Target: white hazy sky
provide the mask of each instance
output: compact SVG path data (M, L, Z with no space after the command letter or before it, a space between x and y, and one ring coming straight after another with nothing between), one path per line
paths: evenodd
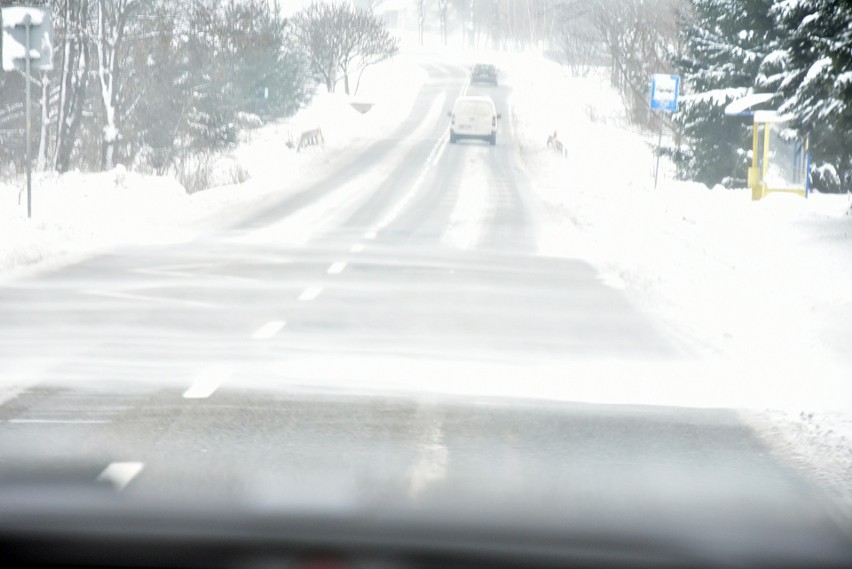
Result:
M286 0L281 2L281 8L283 13L288 16L296 12L305 6L310 4L312 0Z
M283 13L288 16L315 1L331 1L329 0L281 0L281 8ZM364 5L370 3L365 0L350 0L359 5ZM377 4L376 0L373 0L373 5ZM413 3L415 0L408 0Z
M310 4L315 1L328 1L326 0L281 0L281 8L283 13L288 16L296 12L302 8Z

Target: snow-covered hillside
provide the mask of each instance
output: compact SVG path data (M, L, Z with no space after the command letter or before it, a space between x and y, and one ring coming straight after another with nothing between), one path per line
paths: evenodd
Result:
M233 151L195 160L185 168L190 178L208 189L189 195L174 172L164 176L145 175L120 167L104 173L35 174L33 186L33 219L27 219L26 194L19 195L26 182L23 176L0 182L0 276L18 275L27 270L49 268L124 244L182 242L221 222L237 219L242 211L249 211L256 200L266 194L294 192L311 180L317 171L331 167L393 130L408 113L425 75L416 63L402 56L366 69L357 96L318 94L310 105L291 118L242 132L241 143ZM322 147L309 147L297 152L287 144L296 143L302 131L321 128L325 141ZM350 103L372 104L372 109L364 115Z
M600 402L612 398L640 403L738 408L775 451L831 485L848 502L852 477L852 421L850 417L852 355L845 344L852 313L852 204L846 195L772 196L754 203L748 190L709 189L697 183L674 181L671 165L662 163L659 187L653 188L655 134L638 130L625 119L622 102L601 70L584 77L573 77L563 67L536 54L447 52L454 64L465 65L484 57L499 64L502 88L510 92L511 109L504 111L504 128L512 129L531 194L526 197L540 218L536 226L540 255L583 258L597 267L606 285L620 289L694 361L693 376L682 377L683 370L618 369L605 386L591 375L571 381L571 398ZM256 199L266 194L294 192L311 180L316 169L333 167L351 153L390 132L407 113L424 78L415 58L402 57L368 70L355 102L375 105L368 114L359 114L345 97L322 95L294 118L244 132L242 143L229 154L218 156L210 168L214 188L189 195L173 177L154 177L120 169L100 174L38 175L35 183L34 220L27 220L25 202L17 203L21 180L0 187L0 271L15 275L28 266L47 267L125 243L180 242L249 211ZM286 145L306 129L322 128L326 146L295 152ZM564 397L564 384L524 384L524 396ZM488 376L490 392L517 390L513 377L501 384L497 370ZM564 156L553 151L545 142L555 132L566 148ZM466 194L467 204L483 204L482 196ZM637 384L631 374L654 375ZM461 246L451 233L449 246ZM455 381L446 389L461 389Z
M775 194L755 203L749 190L709 189L700 184L672 180L670 170L664 164L658 189L653 189L653 134L634 131L621 117L618 98L600 77L572 78L554 62L525 58L522 65L510 66L516 126L522 142L519 150L536 181L535 189L545 201L560 209L589 238L590 254L623 278L629 288L639 291L643 302L689 328L695 347L710 354L720 352L743 355L781 350L809 351L816 358L831 356L852 365L852 357L841 342L842 314L852 315L852 220L849 196L812 194L807 200L797 196ZM555 129L566 143L567 155L563 160L545 147L546 136ZM550 239L551 253L560 252Z
M653 189L653 134L636 131L625 120L617 93L609 88L604 72L579 79L544 57L502 57L503 68L512 89L514 127L520 142L519 150L538 197L560 215L550 215L540 242L543 254L585 257L595 263L613 286L619 287L657 322L663 322L688 351L706 362L707 373L685 379L695 393L728 393L717 403L749 410L744 416L778 453L835 489L838 497L852 507L852 417L850 413L852 356L847 343L849 324L852 320L852 203L847 195L774 195L755 203L749 190L709 189L699 183L674 181L668 164L663 164L659 188ZM567 148L564 157L546 147L546 139L555 129ZM683 395L659 393L658 402L680 401Z

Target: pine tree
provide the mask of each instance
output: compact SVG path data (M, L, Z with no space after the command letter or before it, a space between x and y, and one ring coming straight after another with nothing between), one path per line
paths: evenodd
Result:
M271 117L286 116L297 110L306 97L304 86L308 78L307 59L288 44L287 21L282 17L279 3L266 0L233 0L225 7L223 17L234 29L227 37L228 47L224 55L229 72L227 78L227 89L234 99L231 103L235 111L247 111Z
M814 161L811 173L815 188L825 191L852 190L852 4L847 0L776 0L772 13L781 32L775 44L776 49L764 60L761 82L781 94L782 100L779 111L793 116L793 124L802 133L809 133Z
M748 164L749 124L738 118L725 116L724 109L728 103L752 92L758 70L776 33L770 11L774 0L692 0L691 13L680 32L685 54L674 61L684 80L685 93L674 119L686 139L688 149L675 156L679 175L682 179L694 179L710 186L721 183L728 185L744 185Z

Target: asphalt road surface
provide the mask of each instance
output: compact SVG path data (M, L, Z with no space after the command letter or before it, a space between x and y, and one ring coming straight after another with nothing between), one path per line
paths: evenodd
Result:
M187 244L124 248L54 272L0 285L0 473L27 466L87 480L106 479L125 492L201 492L246 496L267 488L285 502L295 495L346 501L355 494L380 504L421 497L489 503L495 497L557 509L570 502L588 511L605 502L645 497L706 508L749 500L754 512L796 511L811 521L817 499L814 487L772 456L733 411L516 403L486 398L466 403L376 396L383 389L429 387L430 383L489 386L488 369L504 369L519 386L535 379L531 370L545 362L552 369L582 361L669 361L690 356L583 260L538 255L538 207L517 156L509 107L510 87L466 86L466 72L457 66L428 62L429 77L407 120L387 139L379 140L296 193L267 198L224 228ZM449 145L446 111L463 91L492 95L503 118L496 148L475 141Z

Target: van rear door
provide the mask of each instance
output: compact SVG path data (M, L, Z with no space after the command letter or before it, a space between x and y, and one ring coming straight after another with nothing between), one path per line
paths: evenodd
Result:
M487 101L467 100L459 100L454 111L455 119L455 128L459 135L490 136L492 132L493 128L494 109L491 103Z

